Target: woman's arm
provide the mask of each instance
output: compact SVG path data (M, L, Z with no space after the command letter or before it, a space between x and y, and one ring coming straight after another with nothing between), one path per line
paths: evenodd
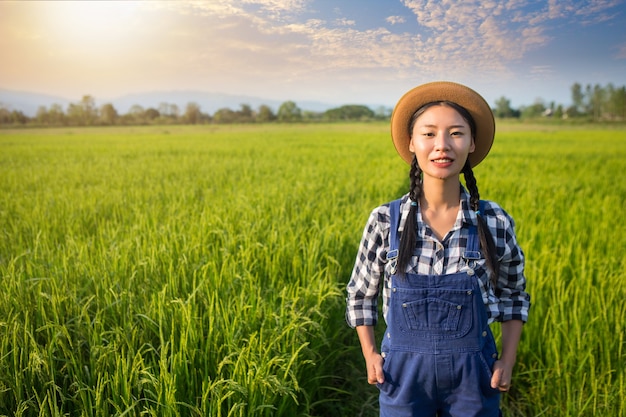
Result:
M516 361L516 357L517 349L521 336L523 324L522 320L511 320L502 323L502 353L500 359L495 362L493 372L491 383L492 388L502 391L508 391L511 385L512 371Z
M369 385L378 383L381 384L384 382L383 365L384 359L379 353L376 346L374 330L374 326L357 326L356 328L364 357L366 362L367 376Z

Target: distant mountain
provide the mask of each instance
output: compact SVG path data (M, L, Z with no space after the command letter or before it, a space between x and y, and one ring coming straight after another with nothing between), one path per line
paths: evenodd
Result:
M0 106L5 107L12 111L14 110L21 111L26 115L30 117L35 116L39 107L44 106L47 108L54 104L60 104L65 112L71 100L61 97L29 92L15 91L3 89L0 89Z
M195 91L156 91L143 93L131 94L109 100L104 100L94 96L95 101L98 107L106 103L112 103L120 115L128 112L132 106L138 105L146 109L151 107L158 109L161 103L175 104L179 107L180 113L184 112L188 103L193 102L199 105L202 113L214 114L219 108L228 108L232 110L240 110L243 103L255 110L261 105L267 105L276 112L284 101L291 100L295 102L298 107L304 111L324 112L329 109L341 106L343 104L333 104L314 101L299 101L294 98L289 98L282 101L249 96ZM0 105L10 109L21 111L29 117L35 116L39 107L44 105L47 109L53 104L60 104L65 112L70 103L78 103L82 97L71 100L66 98L30 92L14 91L0 88Z

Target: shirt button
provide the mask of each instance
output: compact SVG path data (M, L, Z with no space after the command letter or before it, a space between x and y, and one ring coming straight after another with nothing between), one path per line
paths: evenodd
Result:
M386 358L387 355L386 352L382 352L381 355L383 358Z
M461 310L462 309L462 305L457 305L457 310Z
M404 308L408 307L407 306L406 303L403 303L402 306Z
M487 335L487 331L483 331L482 334L483 337L486 337Z
M468 275L473 276L475 272L474 271L473 269L469 269L467 272Z
M391 338L391 334L389 333L387 333L387 338Z
M472 290L468 290L467 293L467 295L472 295Z
M395 293L397 289L394 287L393 289L392 287L392 292L394 292Z
M495 354L492 354L492 358L497 359L498 356L497 353L493 353Z

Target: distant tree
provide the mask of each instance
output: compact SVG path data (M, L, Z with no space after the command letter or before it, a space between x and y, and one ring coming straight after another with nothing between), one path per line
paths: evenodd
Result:
M160 117L160 112L157 110L153 108L147 108L149 109L145 110L144 115L145 119L149 121L153 121L158 118Z
M175 104L170 104L165 102L159 103L158 109L160 116L168 121L173 122L177 121L179 117L179 107Z
M276 120L276 115L275 115L270 107L266 105L260 105L256 115L256 121L260 123L264 123L269 122Z
M68 106L67 113L67 117L69 121L70 124L75 125L81 125L83 120L82 107L74 103L70 103Z
M48 115L49 121L52 125L56 125L58 126L66 124L66 116L63 111L63 109L61 105L57 103L51 105L48 111Z
M240 109L236 114L237 118L237 122L242 123L250 123L254 121L255 116L253 111L250 105L246 104L241 104L241 108Z
M95 103L95 99L89 95L85 95L79 104L82 109L82 115L83 119L82 124L85 125L90 125L94 124L97 118L98 114Z
M598 121L602 119L604 115L607 102L606 95L607 97L606 90L602 88L598 83L593 87L590 99L591 108L591 112L593 116L593 121Z
M553 115L555 119L562 119L564 115L563 105L559 104L554 111L554 113Z
M571 88L572 100L573 105L575 109L575 113L577 114L582 111L584 111L584 96L581 84L577 83L574 83Z
M184 118L185 122L191 124L196 124L200 122L201 118L201 114L200 107L197 103L193 102L189 102L186 107Z
M345 105L338 108L329 109L324 113L324 117L326 120L335 121L341 120L345 121L368 120L373 119L375 115L373 111L367 107L362 105Z
M93 125L96 121L98 116L98 112L95 106L95 101L93 97L89 95L85 95L79 103L70 103L67 112L67 116L72 124L85 126L88 125Z
M277 117L280 122L297 122L302 120L302 116L301 109L297 106L295 102L291 101L287 101L282 103L278 110Z
M13 110L11 113L11 121L12 123L17 125L18 124L24 125L25 124L29 121L29 118L21 111Z
M578 109L575 105L571 105L564 110L564 118L574 118L580 116L580 113Z
M43 125L48 125L50 121L49 120L49 115L47 110L45 106L39 106L36 115L36 120L38 124Z
M0 124L5 125L6 125L11 123L11 115L10 111L8 107L2 103L0 103Z
M213 120L215 123L224 124L233 123L237 120L237 116L235 112L228 108L221 108L216 111L213 116Z
M510 106L510 100L503 96L495 101L496 107L494 113L495 116L499 118L510 118L515 117L515 113L514 109Z
M540 117L545 113L546 107L542 99L537 97L534 104L530 106L524 107L521 111L521 118L535 118Z
M626 120L626 85L619 88L615 88L611 97L610 98L615 117L617 119L622 120Z
M180 116L180 110L177 104L171 104L170 107L169 116L175 119L176 120L178 120Z
M306 122L317 122L323 120L324 116L324 113L306 110L305 110L303 111L302 112L302 120Z
M141 124L145 123L144 114L145 116L145 110L143 106L137 104L133 104L130 108L125 118L127 124Z
M112 103L108 103L101 106L100 111L100 122L105 125L115 125L118 118L118 114L115 108Z
M567 117L585 115L594 121L611 120L626 120L626 87L617 87L611 82L604 87L598 84L595 85L587 84L584 89L584 93L582 87L579 83L575 83L572 87L572 98L574 105L566 110Z

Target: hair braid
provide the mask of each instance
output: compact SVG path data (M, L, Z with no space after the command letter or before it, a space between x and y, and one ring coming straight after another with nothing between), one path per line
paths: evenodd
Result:
M497 251L494 243L492 235L484 218L484 213L479 213L479 207L480 197L475 177L468 159L462 171L463 172L467 188L470 193L470 208L478 214L478 230L480 245L486 260L486 265L491 275L491 280L495 287L497 281L498 267Z
M410 208L409 213L404 225L403 232L401 233L397 267L397 271L402 275L405 271L413 254L417 239L417 203L422 193L422 171L417 162L417 159L414 154L409 175L410 181L410 186L409 197L412 202ZM396 228L396 225L391 226Z

